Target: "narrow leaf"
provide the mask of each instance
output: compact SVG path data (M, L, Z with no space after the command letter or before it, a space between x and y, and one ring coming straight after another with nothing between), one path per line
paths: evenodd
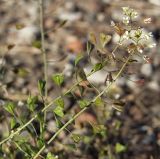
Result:
M84 55L80 54L76 57L75 62L75 66L77 66L77 65L81 60L83 57L83 56Z
M38 88L41 95L44 95L45 89L46 81L42 80L39 80L38 83Z

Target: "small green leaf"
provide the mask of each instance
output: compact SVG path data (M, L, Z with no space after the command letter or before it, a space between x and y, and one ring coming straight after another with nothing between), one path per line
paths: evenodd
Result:
M64 108L64 101L62 97L58 97L60 98L55 99L54 103L56 106L60 106L60 107Z
M47 155L47 158L45 159L58 159L58 156L53 155L50 151Z
M40 148L45 145L44 140L40 138L37 140L37 144L39 148Z
M64 115L64 111L63 113L64 109L60 106L57 106L54 110L53 109L54 113L60 117L63 117Z
M75 143L78 143L82 140L82 136L81 136L78 134L72 134L71 138L72 138Z
M98 97L94 103L95 105L99 107L100 106L104 106L104 103L101 97Z
M15 105L13 102L9 102L5 104L4 109L11 114L14 115L14 111Z
M89 41L87 41L87 53L90 58L90 55L93 49L94 49L94 45Z
M61 128L63 126L62 122L57 117L55 117L56 125L57 128ZM55 115L56 116L56 115Z
M105 35L104 33L100 33L100 43L103 48L104 48L107 43L111 40L111 36L109 35Z
M12 129L14 129L20 126L19 122L18 124L16 120L17 119L11 118L10 123L11 130Z
M120 153L126 151L127 147L126 149L126 146L119 143L116 143L115 148L116 153Z
M80 54L76 57L75 62L75 66L77 66L77 65L81 60L83 57L83 56L84 55Z
M44 95L45 89L46 81L42 80L38 80L38 88L41 95Z
M96 72L102 69L103 68L103 64L101 63L97 63L96 65L95 63L93 70L92 68L92 72Z
M41 49L41 41L35 40L37 41L33 41L32 44L32 46L36 48Z
M53 75L52 78L52 79L56 85L61 86L61 85L64 81L64 76L61 74L55 74L57 75Z
M91 123L91 125L95 134L102 134L100 135L106 134L106 127L103 125Z
M29 110L33 112L35 110L36 102L38 101L38 97L36 96L32 96L30 94L27 100L27 104L29 105L27 105Z
M77 73L81 79L82 80L83 80L87 81L87 77L85 72L84 72L83 68L79 68L77 72Z
M78 103L81 109L82 108L89 106L91 102L83 99L84 100L79 100Z

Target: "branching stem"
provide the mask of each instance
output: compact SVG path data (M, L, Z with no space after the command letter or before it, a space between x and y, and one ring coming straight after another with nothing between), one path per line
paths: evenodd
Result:
M46 145L49 145L62 131L70 124L85 111L88 107L84 107L84 108L80 110L82 111L80 111L73 117L60 128L50 139L47 143L47 144L42 147L34 157L33 159L36 159L46 147ZM117 74L114 80L100 93L90 102L92 103L94 102L106 92L107 92L112 85L120 76L127 64L129 60L131 55L130 54L126 61L123 65L120 70Z

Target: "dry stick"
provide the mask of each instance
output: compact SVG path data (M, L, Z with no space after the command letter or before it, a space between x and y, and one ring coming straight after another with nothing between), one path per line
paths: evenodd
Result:
M65 124L53 135L47 143L48 146L62 131L70 124L85 111L88 107L85 107L80 111ZM129 60L131 55L130 54L126 61L123 65L120 70L117 74L114 80L99 94L90 102L92 103L94 102L106 92L108 91L108 90L112 85L120 76L123 71ZM33 158L34 159L36 159L46 147L46 145L44 145Z

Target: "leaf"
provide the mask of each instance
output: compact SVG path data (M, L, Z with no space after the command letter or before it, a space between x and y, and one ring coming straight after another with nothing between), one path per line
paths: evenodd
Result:
M87 77L83 69L84 68L79 68L77 72L79 76L81 79L82 80L87 81Z
M79 100L78 103L80 107L80 108L84 109L82 108L89 106L91 102L83 99L84 100Z
M25 26L24 24L17 23L16 25L16 29L19 30L23 29Z
M78 134L72 134L71 138L72 138L75 143L78 143L82 140L82 136L81 136Z
M106 44L110 42L111 38L111 36L109 35L105 35L104 33L100 33L100 43L103 48L104 48Z
M99 97L99 99L98 97L94 103L95 105L99 107L100 106L104 106L104 103L101 97Z
M64 109L60 106L57 106L54 110L53 109L54 113L60 117L63 117L64 115L64 111L63 113Z
M4 109L11 114L14 115L14 111L15 105L13 102L9 102L5 104Z
M126 149L126 146L119 143L116 143L115 148L116 153L120 153L126 151L127 147Z
M55 99L54 103L56 106L60 106L60 107L64 108L64 99L63 101L62 97L58 97L60 98Z
M29 110L33 112L35 110L36 102L38 101L38 97L36 96L32 96L30 94L27 100L27 105Z
M11 117L10 126L12 130L19 127L20 125L21 124L17 123L16 119L12 118Z
M92 44L96 45L97 42L96 37L94 33L90 33L89 36L89 40Z
M56 114L55 116L56 126L57 128L61 128L63 125L61 121L56 117Z
M102 63L98 63L96 64L95 64L92 70L92 72L96 72L102 69L103 68L103 64Z
M47 155L47 158L45 159L58 159L58 156L53 155L50 151Z
M41 95L44 95L45 91L45 89L46 81L44 80L38 80L38 88Z
M61 86L64 81L64 76L61 74L55 74L57 75L53 75L52 78L52 79L56 85Z
M83 55L81 54L80 54L76 57L75 61L75 65L76 67L78 63L83 59Z
M106 127L104 125L96 124L91 123L91 125L95 134L102 134L100 135L106 134Z
M89 41L87 41L87 53L90 58L90 55L93 49L94 49L94 45Z
M112 105L113 108L121 112L123 111L125 103L120 101L116 102L115 101Z
M45 145L44 140L42 138L38 138L37 143L38 147L40 148Z
M42 41L37 40L32 42L32 46L36 48L41 49L41 45L42 47L41 42Z

